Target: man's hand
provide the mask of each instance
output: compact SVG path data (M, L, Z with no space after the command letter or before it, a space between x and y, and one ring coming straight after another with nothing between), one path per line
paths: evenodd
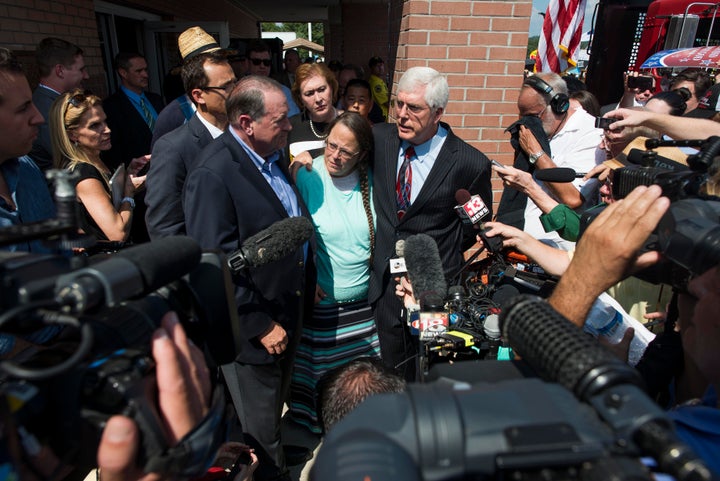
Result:
M522 170L509 166L505 166L502 168L493 165L492 169L499 177L502 181L504 186L513 188L521 192L526 193L536 184L531 174Z
M519 145L524 152L529 155L539 152L543 149L539 142L534 135L530 129L523 125L519 125L519 133L518 137Z
M414 297L414 293L411 284L406 275L399 277L395 277L396 287L395 295L402 300L404 306L407 308L418 304L418 301Z
M286 332L282 326L273 320L271 326L265 333L259 336L259 340L266 349L268 353L272 355L276 354L278 355L285 351L288 345L288 337Z
M173 446L203 420L208 411L211 393L209 373L204 361L202 352L188 340L174 313L167 313L162 320L162 327L155 332L152 343L153 356L156 362L156 372L158 392L158 407L166 428L169 445ZM97 459L102 481L119 481L134 480L153 481L163 479L158 473L143 473L136 463L136 456L140 446L139 431L133 420L123 416L114 416L109 419L103 432L97 455Z

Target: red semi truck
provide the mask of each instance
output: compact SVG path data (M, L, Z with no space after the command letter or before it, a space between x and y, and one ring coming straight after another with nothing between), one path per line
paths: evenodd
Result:
M639 70L643 62L653 54L659 51L680 48L720 45L720 3L710 2L694 2L686 0L600 0L593 15L593 34L588 48L589 58L586 75L587 86L597 97L602 105L618 101L623 93L623 72L630 70Z

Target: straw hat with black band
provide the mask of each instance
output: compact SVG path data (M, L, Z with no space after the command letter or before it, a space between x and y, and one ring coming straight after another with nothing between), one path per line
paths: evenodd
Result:
M210 35L199 26L194 26L181 33L178 39L178 47L183 60L188 60L200 54L214 52L223 50L213 37Z

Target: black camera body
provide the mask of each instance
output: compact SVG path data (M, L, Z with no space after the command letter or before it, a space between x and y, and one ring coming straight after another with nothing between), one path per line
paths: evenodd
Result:
M635 274L639 278L654 283L663 283L684 289L690 276L702 274L707 269L720 263L720 198L703 193L703 187L709 179L708 171L720 149L720 137L713 137L702 142L700 152L688 158L688 168L659 156L653 151L631 151L627 160L640 162L613 171L612 192L615 199L622 199L638 186L659 185L663 194L671 200L671 205L645 244L644 251L660 251L666 260ZM595 218L604 210L605 206L601 205L590 209L582 214L580 224L580 237ZM674 141L659 141L652 139L646 141L646 145L674 145Z

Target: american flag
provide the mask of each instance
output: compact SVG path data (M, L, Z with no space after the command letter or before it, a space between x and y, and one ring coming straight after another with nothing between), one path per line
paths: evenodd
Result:
M538 45L538 56L536 62L536 68L538 72L550 72L561 73L568 68L568 59L572 59L576 64L578 50L580 45L584 17L587 0L550 0L544 19L543 26Z

